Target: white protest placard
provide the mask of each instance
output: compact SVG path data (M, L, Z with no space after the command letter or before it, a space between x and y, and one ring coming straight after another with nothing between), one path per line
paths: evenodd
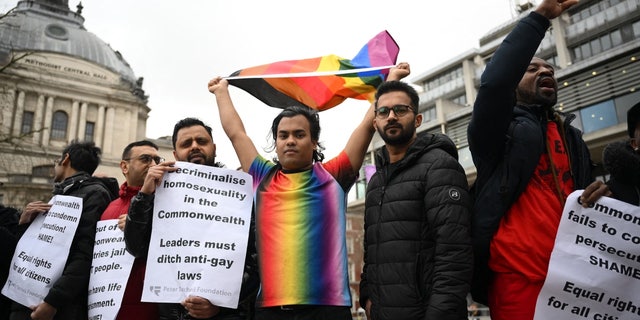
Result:
M574 192L568 197L559 226L546 279L536 304L535 320L551 319L564 320L584 319L603 320L640 320L640 208L614 199L603 197L589 208L583 208L579 202L582 189Z
M212 304L224 307L237 308L244 267L252 205L252 177L244 172L194 164L185 162L176 162L178 169L172 173L166 173L155 194L153 223L142 302L180 302L189 296L200 296L209 300Z
M89 320L112 320L116 318L121 305L128 280L135 258L130 254L126 250L123 231L118 228L118 219L112 219L97 222L96 233L90 277L88 293L88 310Z
M39 305L48 293L52 286L61 276L69 254L70 247L80 220L83 206L82 198L60 195L56 195L48 202L52 205L49 212L37 215L19 241L12 259L8 278L2 290L2 294L27 307Z

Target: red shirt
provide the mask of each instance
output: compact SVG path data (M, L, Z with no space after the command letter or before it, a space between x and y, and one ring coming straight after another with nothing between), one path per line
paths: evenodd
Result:
M491 242L489 265L494 272L519 273L533 281L544 281L566 197L574 190L574 183L571 175L569 158L555 122L548 122L547 131L547 143L550 154L545 153L541 155L539 162L525 190L502 219L499 227Z

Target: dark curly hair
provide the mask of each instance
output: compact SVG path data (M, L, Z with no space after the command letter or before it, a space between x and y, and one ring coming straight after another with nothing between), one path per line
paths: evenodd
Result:
M60 163L68 153L70 161L70 166L77 171L82 171L92 175L100 163L101 149L96 146L94 142L80 142L73 140L63 151Z

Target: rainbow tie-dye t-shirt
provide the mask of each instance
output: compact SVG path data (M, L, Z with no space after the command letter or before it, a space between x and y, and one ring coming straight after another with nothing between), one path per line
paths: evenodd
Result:
M339 156L325 163L315 163L311 169L299 172L286 173L276 168L274 164L259 156L252 163L249 172L253 177L256 209L256 241L261 281L261 286L257 301L257 306L264 307L287 305L316 305L351 306L351 301L348 278L345 228L346 214L346 195L356 178L347 155L343 151Z

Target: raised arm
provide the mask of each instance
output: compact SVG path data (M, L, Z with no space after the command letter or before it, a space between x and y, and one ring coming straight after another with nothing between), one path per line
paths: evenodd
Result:
M362 165L367 148L375 132L375 129L373 125L374 115L374 104L372 104L366 113L361 123L356 128L351 135L344 149L351 163L354 172L358 172ZM387 78L388 81L398 80L402 79L410 74L410 67L408 63L403 62L391 69Z
M230 97L228 89L228 80L218 77L209 81L208 88L211 93L215 94L219 112L220 119L223 129L230 140L234 148L243 170L247 173L251 164L258 154L257 149L247 134L241 119L236 110Z
M577 3L577 0L543 0L535 11L523 18L509 34L497 49L483 72L471 119L468 128L468 136L469 144L476 166L484 166L493 167L502 157L516 101L515 91L543 39L552 19L556 18L566 10Z

